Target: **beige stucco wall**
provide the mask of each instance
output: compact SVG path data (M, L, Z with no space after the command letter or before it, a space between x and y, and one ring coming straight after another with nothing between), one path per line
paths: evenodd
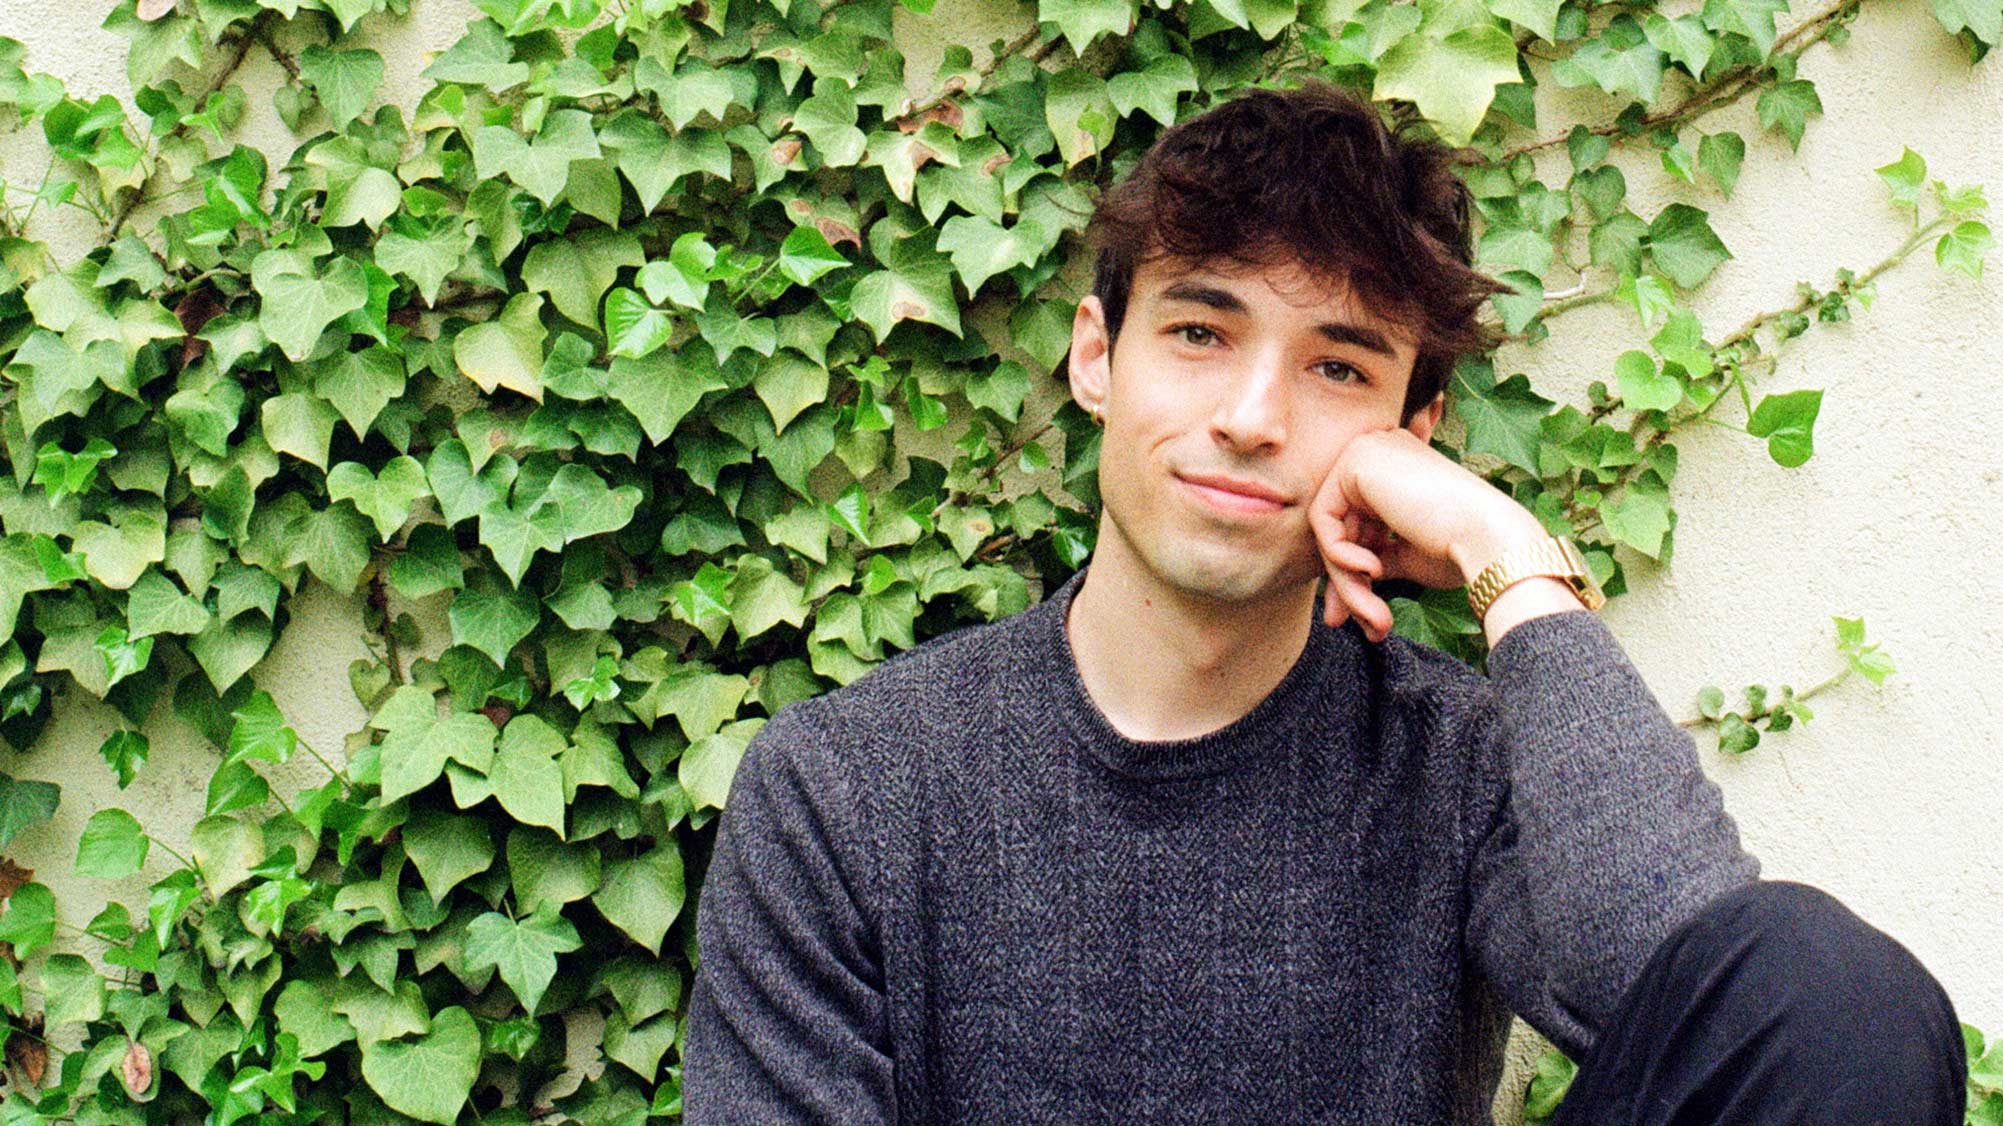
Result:
M2003 413L2003 352L1991 335L2003 319L2003 257L1981 282L1939 272L1924 251L1881 280L1877 305L1846 326L1819 327L1789 349L1767 387L1827 389L1814 461L1792 472L1771 464L1760 443L1725 429L1698 427L1683 437L1675 567L1636 575L1635 590L1605 614L1671 713L1687 716L1702 684L1813 683L1837 668L1830 614L1863 615L1901 668L1882 691L1857 682L1817 700L1811 728L1777 737L1741 760L1702 754L1768 875L1820 884L1913 949L1943 979L1966 1020L2003 1032L2003 834L1997 823L2003 771ZM2003 199L2003 66L1970 68L1919 0L1870 0L1847 46L1814 48L1802 70L1817 83L1827 114L1812 122L1798 158L1757 126L1751 98L1705 121L1706 129L1738 128L1751 146L1734 200L1685 186L1669 193L1651 152L1621 155L1645 214L1672 196L1706 207L1736 257L1718 271L1697 302L1713 340L1757 311L1790 301L1797 279L1828 285L1836 268L1873 264L1904 237L1872 170L1912 146L1951 182L1981 181ZM58 821L20 837L15 857L56 889L65 920L82 925L108 889L69 875L77 832L100 803L121 802L176 848L185 842L213 756L163 708L152 728L153 762L122 796L94 752L117 718L86 695L72 692L39 749L6 765L14 773L64 784ZM364 718L345 684L347 662L364 654L358 605L312 585L293 605L293 623L256 674L307 741L334 752ZM123 40L98 28L104 4L0 4L0 33L29 44L29 67L62 76L75 94L127 94ZM1504 354L1506 370L1528 370L1542 391L1578 398L1636 336L1625 314L1605 306L1562 317L1551 341L1528 355ZM928 18L899 11L914 90L924 90L947 36L977 47L1028 26L1033 8L1000 0L943 0ZM408 20L378 22L370 41L388 60L387 97L409 106L421 91L424 54L451 43L471 6L456 0L418 0ZM253 96L243 135L280 161L295 143L263 97L281 77L275 63L255 51L240 76ZM39 137L0 137L0 169L17 184L40 176ZM88 228L57 221L39 229L67 258L87 243ZM443 642L441 603L419 606L429 649ZM127 902L144 902L141 879L122 889Z

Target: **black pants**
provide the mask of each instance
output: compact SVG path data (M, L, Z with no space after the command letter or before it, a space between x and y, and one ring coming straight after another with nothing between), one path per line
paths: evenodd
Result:
M1761 881L1721 896L1667 939L1620 1002L1611 1023L1582 1064L1552 1126L1962 1126L1967 1062L1957 1017L1942 987L1906 948L1818 888L1785 881Z

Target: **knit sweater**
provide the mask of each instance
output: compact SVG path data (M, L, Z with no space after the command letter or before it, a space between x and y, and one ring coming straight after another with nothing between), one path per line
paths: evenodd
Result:
M1252 711L1211 734L1169 742L1127 739L1095 707L1079 675L1064 621L1085 572L1017 616L931 639L841 689L781 709L753 740L732 785L698 906L699 969L692 994L682 1084L690 1126L784 1123L1488 1123L1512 1011L1578 1059L1659 941L1719 893L1758 874L1686 734L1665 714L1600 619L1584 610L1531 619L1501 638L1482 677L1446 654L1395 636L1374 645L1355 626L1314 626L1298 662Z

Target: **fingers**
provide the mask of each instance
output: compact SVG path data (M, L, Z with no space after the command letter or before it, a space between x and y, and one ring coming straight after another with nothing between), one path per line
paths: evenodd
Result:
M1328 593L1325 597L1325 618L1333 627L1353 615L1372 642L1381 642L1392 630L1392 617L1388 604L1374 593L1366 579L1354 572L1331 566Z

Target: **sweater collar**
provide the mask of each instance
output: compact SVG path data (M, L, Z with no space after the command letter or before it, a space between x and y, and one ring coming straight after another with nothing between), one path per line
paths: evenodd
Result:
M1043 721L1035 726L1048 731L1054 723L1068 729L1100 764L1114 774L1141 780L1177 780L1216 774L1282 754L1290 740L1286 732L1306 709L1327 705L1318 697L1332 688L1331 666L1340 660L1356 660L1361 641L1352 622L1335 631L1320 625L1321 599L1317 596L1308 641L1294 665L1269 694L1244 715L1224 727L1194 738L1170 740L1134 740L1120 733L1094 703L1081 677L1066 626L1066 615L1087 571L1082 568L1040 603L1025 611L1029 628L1023 635L1026 665L1014 682L1029 691L1028 707Z

